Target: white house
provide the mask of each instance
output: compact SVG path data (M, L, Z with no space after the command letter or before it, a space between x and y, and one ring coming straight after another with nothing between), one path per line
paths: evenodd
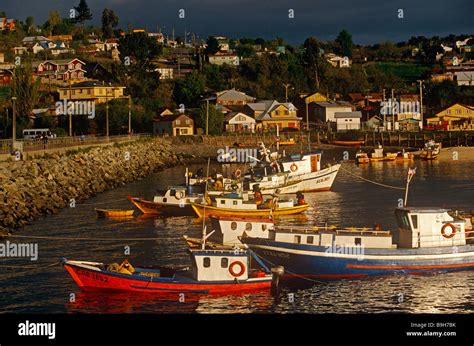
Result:
M331 53L326 56L328 63L329 63L334 67L342 68L345 67L350 67L351 62L349 58L347 57L341 57L336 55L332 53Z
M339 101L326 101L322 102L315 102L315 115L316 119L310 119L311 121L318 122L336 122L335 113L338 112L352 112L353 106L349 102Z
M221 65L225 64L237 66L240 64L240 60L237 54L220 51L213 55L212 54L208 56L210 65L211 64L217 65Z
M256 120L253 118L241 112L231 112L226 115L224 119L225 129L226 132L248 132L253 133L255 132Z
M474 86L474 71L459 71L461 72L456 72L454 73L456 82L458 86Z
M360 111L352 111L350 112L337 112L335 113L336 125L337 131L358 130L360 130L361 126L361 122L362 114Z

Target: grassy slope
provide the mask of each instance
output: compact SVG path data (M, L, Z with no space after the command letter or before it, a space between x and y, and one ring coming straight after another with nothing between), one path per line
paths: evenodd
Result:
M375 67L383 72L393 74L408 82L413 82L424 77L426 73L432 69L431 65L415 63L386 62L379 62L374 64Z

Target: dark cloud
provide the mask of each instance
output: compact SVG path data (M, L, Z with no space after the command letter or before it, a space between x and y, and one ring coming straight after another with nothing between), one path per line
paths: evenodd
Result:
M280 36L292 43L301 43L307 37L313 35L323 39L334 39L343 27L351 32L356 43L373 43L387 40L396 41L405 40L414 35L432 36L436 35L443 36L451 34L473 33L474 0L396 0L392 1L374 0L182 0L165 0L154 1L146 0L87 0L95 18L91 23L99 26L101 13L104 8L114 9L120 18L120 26L126 30L129 23L135 26L155 30L161 27L170 34L173 27L176 35L184 35L185 30L194 32L204 37L214 33L234 37L260 37L269 38ZM68 16L69 10L80 1L78 0L1 0L0 9L6 11L8 15L23 20L28 16L34 16L39 23L45 22L50 10L59 10L63 16ZM186 19L178 19L178 9L185 9ZM288 18L288 9L294 9L295 19ZM398 9L403 9L404 19L398 19Z

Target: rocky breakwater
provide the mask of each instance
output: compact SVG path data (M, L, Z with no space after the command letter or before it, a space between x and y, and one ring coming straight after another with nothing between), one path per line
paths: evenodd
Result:
M0 235L22 226L43 215L56 213L73 201L77 203L87 199L96 194L130 182L146 176L154 171L172 166L180 163L184 159L181 154L175 155L171 150L170 144L165 141L151 139L125 145L90 148L79 152L74 152L63 155L51 155L31 160L0 163Z

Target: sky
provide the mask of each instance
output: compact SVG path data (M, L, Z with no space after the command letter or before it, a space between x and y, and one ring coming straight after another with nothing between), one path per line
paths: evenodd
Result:
M234 38L243 37L255 38L260 37L267 39L281 37L291 44L301 44L308 36L315 36L322 40L333 40L343 28L351 33L356 44L371 44L386 41L397 42L407 40L412 36L446 36L450 34L474 34L474 0L284 0L114 0L87 0L93 15L93 20L86 23L100 26L101 14L104 8L115 10L120 20L119 27L126 30L131 23L133 27L145 28L150 31L162 31L171 35L173 27L177 36L184 36L185 32L192 32L202 38L212 35ZM40 25L46 20L51 9L59 11L63 17L67 17L71 8L79 3L79 0L0 0L0 9L6 12L8 16L24 21L26 17L33 16ZM179 18L181 8L184 12L184 18Z

